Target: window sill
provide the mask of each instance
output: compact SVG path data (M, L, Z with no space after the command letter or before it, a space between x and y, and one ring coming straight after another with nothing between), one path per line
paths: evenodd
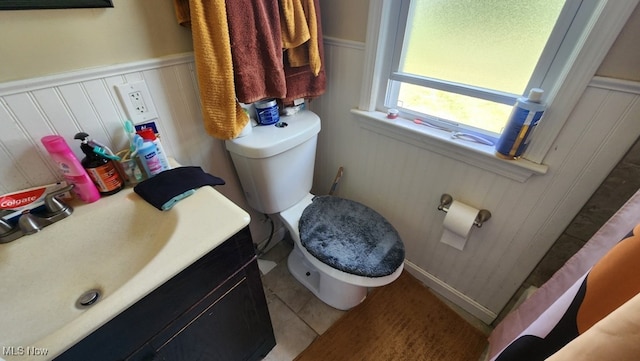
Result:
M364 111L352 108L352 112L362 128L434 152L465 163L509 178L520 182L524 182L533 175L545 175L549 167L523 159L515 160L505 160L497 157L492 146L452 138L450 132L430 128L416 124L409 120L401 118L392 120L387 118L385 113Z

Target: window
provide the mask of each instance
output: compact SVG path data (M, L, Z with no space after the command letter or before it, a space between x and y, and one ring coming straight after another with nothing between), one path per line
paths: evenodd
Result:
M546 78L555 62L560 66L566 62L565 58L557 56L562 45L569 47L575 45L566 40L566 35L581 5L582 0L552 0L532 1L510 0L404 0L399 2L396 10L399 14L392 59L390 65L388 86L382 106L396 108L415 116L452 123L457 127L473 129L491 136L498 136L504 127L516 98L534 87L552 86Z
M437 129L481 136L493 141L498 137L517 97L527 94L530 88L539 87L545 89L545 99L549 106L544 120L536 129L535 140L524 156L532 162L540 164L560 130L638 1L588 0L550 0L530 1L507 0L370 0L365 70L359 114L365 117L376 112L384 113L390 108L398 108L402 119L421 118ZM474 137L457 137L452 143L455 148L461 138L473 141ZM493 156L491 148L478 151L487 157ZM431 137L432 130L422 127L425 139ZM412 140L417 138L414 127L410 130ZM394 134L408 133L405 126ZM445 137L435 137L438 142L446 142ZM447 147L437 146L440 152Z

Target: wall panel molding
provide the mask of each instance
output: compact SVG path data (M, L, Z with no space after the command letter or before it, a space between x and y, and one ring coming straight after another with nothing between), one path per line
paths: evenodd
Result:
M121 76L130 73L141 72L147 70L155 69L193 62L193 53L189 52L165 57L146 60L109 66L86 69L70 72L51 75L35 78L0 83L0 96L4 96L8 94L31 91L38 89L46 88L68 84L115 76Z

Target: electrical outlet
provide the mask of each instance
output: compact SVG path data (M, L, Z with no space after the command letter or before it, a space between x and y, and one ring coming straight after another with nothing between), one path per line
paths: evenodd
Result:
M120 99L129 119L134 123L138 123L154 119L158 117L150 95L150 93L144 81L138 81L134 82L121 84L115 86Z
M144 99L141 92L139 91L136 91L129 93L129 98L133 106L135 112L140 115L148 112Z

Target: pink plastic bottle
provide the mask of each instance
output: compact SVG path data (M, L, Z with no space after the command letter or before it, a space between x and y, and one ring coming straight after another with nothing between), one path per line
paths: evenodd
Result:
M73 191L81 200L87 203L91 203L100 199L100 194L92 181L68 145L64 138L58 135L50 135L42 138L41 141L53 160L58 166L64 177L67 181L75 185Z

